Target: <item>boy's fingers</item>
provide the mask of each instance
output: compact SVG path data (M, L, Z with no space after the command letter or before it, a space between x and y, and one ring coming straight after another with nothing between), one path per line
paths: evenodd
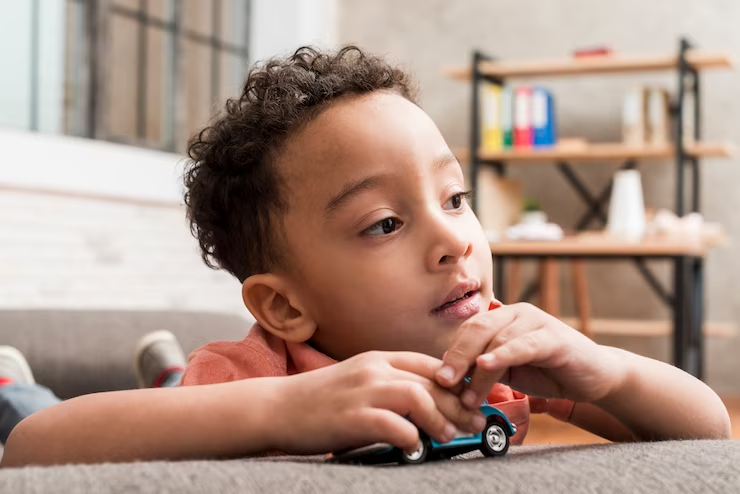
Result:
M436 375L437 382L441 385L448 387L461 381L475 362L477 357L491 345L493 339L516 320L518 310L517 306L506 306L498 309L477 315L465 322L458 330L455 338L443 358L443 366Z
M477 407L485 398L493 385L502 379L510 368L527 365L538 365L552 353L548 349L548 338L541 332L531 332L514 339L478 357L476 370L471 378L468 388L461 396L461 401L463 405L470 409Z
M490 370L486 370L476 366L466 390L460 396L460 401L463 406L470 410L477 409L488 395L494 385L502 379L508 368ZM492 355L488 353L480 356L479 361L481 357Z
M421 384L409 381L400 381L389 384L374 406L391 410L402 416L407 417L418 427L425 431L429 436L440 442L447 442L453 438L457 429L439 410L435 401L427 389Z
M389 376L394 380L402 380L411 381L422 385L427 389L431 391L434 388L439 388L441 392L443 390L455 399L459 400L459 395L466 388L466 384L463 380L456 385L449 388L442 388L435 382L433 378L428 378L409 371L394 369L393 373Z
M447 351L444 357L442 366L436 373L435 377L437 382L442 386L449 387L456 385L464 378L480 353L485 350L490 338L487 337L487 328L479 324L471 324L470 327L460 331L458 336Z
M393 377L393 384L405 381L420 385L431 397L436 407L447 420L460 429L471 432L480 432L486 420L482 422L475 418L480 414L475 410L470 410L464 407L459 396L464 387L464 382L457 385L453 391L439 386L435 382L412 373L404 371L397 370ZM417 424L429 434L432 435L431 431L426 429L422 424ZM415 396L409 397L413 400Z
M476 433L481 431L485 425L485 418L477 409L473 410L466 409L463 405L458 396L434 384L430 391L438 408L446 418L454 424L457 428L467 432Z
M396 370L403 374L393 375L397 379L401 379L412 380L424 384L429 384L434 383L436 372L440 369L442 362L438 359L425 354L410 352L371 352L371 359L376 357L387 362ZM458 394L465 388L462 382L457 385L450 388L453 393Z
M499 370L529 364L537 365L550 356L553 348L550 341L551 339L548 334L542 331L537 331L524 334L490 351L486 357L481 356L479 360L483 369L490 371Z
M364 424L356 424L362 427L366 427L370 437L364 438L365 442L387 442L404 450L410 450L415 449L419 437L417 427L408 420L396 413L392 411L384 409L374 409L372 413Z
M435 373L439 370L442 362L438 359L425 354L410 352L378 352L381 358L386 360L393 367L400 370L409 372L423 377L430 380L434 380Z
M535 331L525 327L515 327L516 323L511 325L507 330L508 335L502 335L499 342L492 342L487 351L476 358L475 366L466 390L460 396L462 404L469 409L477 408L486 397L495 383L499 382L507 372L509 368L530 363L535 359L541 358L542 341L545 336L543 332ZM514 337L511 331L522 333Z

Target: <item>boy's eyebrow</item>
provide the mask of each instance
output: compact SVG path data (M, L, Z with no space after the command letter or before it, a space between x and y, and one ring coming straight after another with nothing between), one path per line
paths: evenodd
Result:
M325 214L329 214L351 199L354 196L361 192L373 189L379 187L383 181L381 176L371 176L356 180L344 185L339 193L334 196L327 204L325 210Z
M325 214L329 214L347 202L354 196L364 191L371 190L382 185L383 180L383 176L370 176L356 180L344 185L338 194L335 195L327 204L325 208ZM445 152L434 159L431 167L435 170L439 170L451 164L459 164L455 155L450 152Z
M446 166L453 163L458 164L458 161L454 154L450 152L445 152L434 159L432 166L435 171L445 167Z

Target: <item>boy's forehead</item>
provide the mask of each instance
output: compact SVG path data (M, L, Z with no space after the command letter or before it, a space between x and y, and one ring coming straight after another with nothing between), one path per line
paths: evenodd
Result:
M413 103L394 93L379 92L357 97L348 97L339 100L288 139L278 161L279 172L289 187L294 188L317 182L330 188L355 175L363 173L374 167L413 161L426 153L433 154L433 149L446 148L446 144L431 119Z

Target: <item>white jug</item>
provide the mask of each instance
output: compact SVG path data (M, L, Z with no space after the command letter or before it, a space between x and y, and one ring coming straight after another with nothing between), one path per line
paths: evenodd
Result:
M643 193L640 173L636 170L623 170L616 173L614 177L608 216L608 231L610 235L629 241L638 241L644 236L646 229L646 223Z

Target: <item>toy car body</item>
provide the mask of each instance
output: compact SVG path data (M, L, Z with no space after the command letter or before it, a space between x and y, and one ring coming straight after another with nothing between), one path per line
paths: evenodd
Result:
M459 432L452 441L445 443L440 443L431 439L423 431L419 430L419 439L416 450L412 452L406 452L388 443L377 443L364 447L347 450L333 454L330 461L344 463L376 464L391 463L419 464L431 459L447 458L479 449L485 456L502 456L507 453L510 443L510 437L516 433L516 427L499 409L487 404L482 404L479 409L487 419L487 423L482 432L476 434Z

